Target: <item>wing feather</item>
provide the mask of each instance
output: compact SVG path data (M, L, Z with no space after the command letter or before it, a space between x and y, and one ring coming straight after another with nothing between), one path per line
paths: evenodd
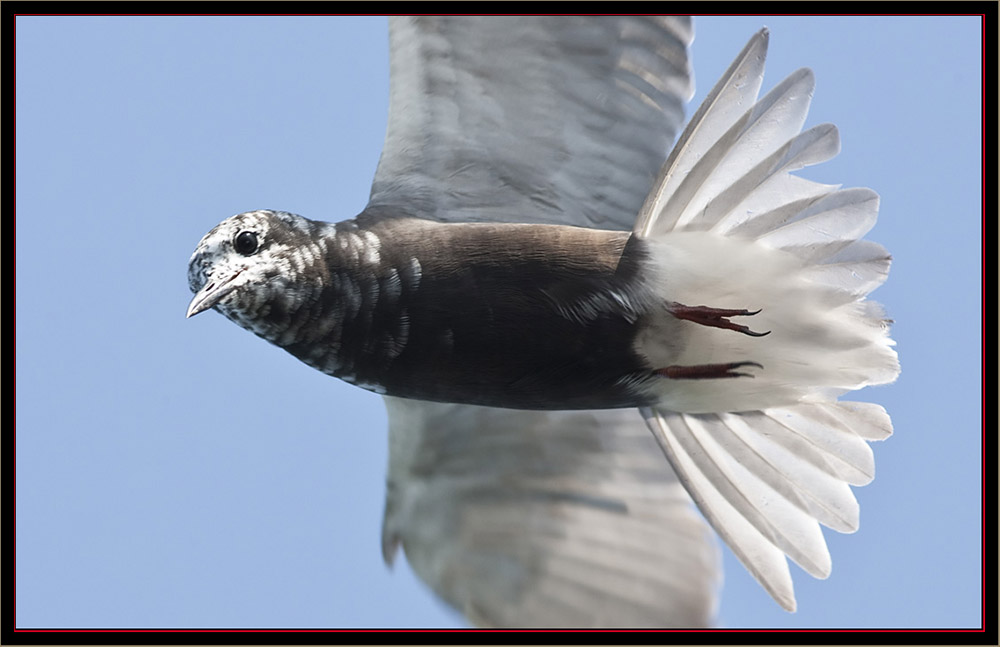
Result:
M516 411L385 398L390 415L390 473L383 542L388 560L401 544L413 569L443 598L477 624L489 626L706 626L713 616L719 576L718 548L635 410L583 412Z
M390 18L391 85L388 129L368 208L440 220L542 222L629 229L683 119L683 107L693 92L687 48L693 37L689 17L423 17Z

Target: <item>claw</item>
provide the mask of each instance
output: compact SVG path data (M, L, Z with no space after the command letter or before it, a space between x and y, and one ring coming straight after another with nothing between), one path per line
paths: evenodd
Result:
M672 301L667 307L668 311L676 318L693 322L702 325L736 331L754 337L762 337L768 335L771 331L761 333L753 331L747 326L730 322L727 317L738 316L752 316L758 314L762 310L751 311L744 309L727 309L713 308L706 306L689 306Z
M734 370L746 366L754 366L760 369L765 368L761 364L751 361L736 362L719 364L709 364L685 366L673 365L653 371L655 374L672 379L704 379L746 377L753 378L753 374L740 372Z

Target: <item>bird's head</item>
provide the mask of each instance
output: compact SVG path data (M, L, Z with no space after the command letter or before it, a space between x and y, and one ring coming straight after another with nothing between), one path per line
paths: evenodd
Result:
M267 338L272 327L280 325L301 298L294 280L315 263L311 261L317 256L315 229L322 224L286 212L260 210L235 215L222 222L201 239L189 262L188 279L190 288L195 294L186 312L189 317L214 307L236 323Z

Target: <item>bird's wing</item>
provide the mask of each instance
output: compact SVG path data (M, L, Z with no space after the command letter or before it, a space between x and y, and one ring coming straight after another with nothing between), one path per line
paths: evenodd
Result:
M635 410L559 412L521 411L386 398L390 422L390 470L383 534L383 554L390 563L401 544L413 569L444 599L478 625L493 626L704 626L712 620L720 576L718 549L711 534Z
M630 229L683 119L683 106L693 93L687 47L693 37L689 17L398 17L390 20L391 80L388 130L369 202L369 210L443 220L555 223L613 229Z

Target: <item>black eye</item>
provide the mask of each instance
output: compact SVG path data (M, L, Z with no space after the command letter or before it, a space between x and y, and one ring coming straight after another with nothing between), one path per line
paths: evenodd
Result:
M256 234L250 231L243 231L238 233L234 240L234 248L240 255L249 256L258 250L258 240Z

